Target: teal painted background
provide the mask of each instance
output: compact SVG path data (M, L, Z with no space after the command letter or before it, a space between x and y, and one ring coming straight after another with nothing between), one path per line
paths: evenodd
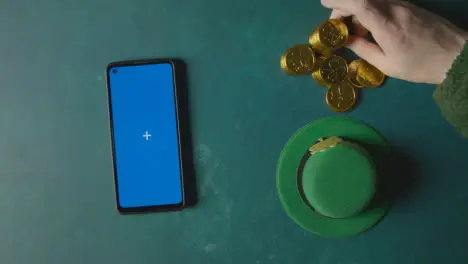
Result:
M0 209L0 262L5 263L115 263L315 263L319 264L464 263L468 260L468 206L468 185L466 156L468 145L442 118L431 98L434 87L391 80L382 89L368 89L363 92L361 104L347 116L365 121L380 130L406 159L409 175L419 181L409 197L398 203L377 227L359 236L338 240L321 238L305 232L287 218L276 196L275 167L281 149L295 131L313 120L334 115L325 104L325 91L308 77L286 77L279 68L279 57L290 45L306 42L309 34L330 13L317 1L259 0L255 1L105 0L60 1L0 0ZM115 210L104 70L109 61L160 57L180 57L187 63L196 176L200 201L196 207L175 213L122 216ZM464 23L464 16L458 16L466 1L426 1L420 3L453 16L454 20Z

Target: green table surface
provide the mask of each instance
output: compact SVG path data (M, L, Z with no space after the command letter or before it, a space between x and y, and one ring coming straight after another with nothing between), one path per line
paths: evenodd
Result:
M408 184L416 183L409 196L395 205L383 222L369 232L347 239L326 239L307 233L287 217L277 197L275 178L276 163L283 146L295 131L313 120L336 115L325 105L325 91L308 77L288 77L280 71L279 58L290 45L307 42L309 33L330 14L317 0L195 1L165 0L102 0L63 1L0 0L0 205L0 263L114 263L315 263L319 264L464 263L468 262L468 177L468 144L441 116L431 97L434 86L412 84L392 79L383 88L363 90L360 106L345 115L365 121L380 130L404 158ZM197 206L180 212L123 216L117 213L115 205L104 67L111 61L132 59L178 57L187 62L195 167L199 200ZM463 22L464 16L457 16L466 1L426 1L421 3Z

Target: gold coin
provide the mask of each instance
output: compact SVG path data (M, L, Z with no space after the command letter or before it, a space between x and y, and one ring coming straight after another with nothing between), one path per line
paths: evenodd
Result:
M338 19L328 19L319 25L312 33L309 38L309 42L314 50L318 52L326 55L331 54L336 50L344 46L348 40L349 34L347 27L344 22Z
M289 48L281 58L280 63L281 67L283 71L290 75L304 75L308 74L312 72L315 66L316 60L315 54L308 44L300 44Z
M362 60L362 61L357 69L356 73L356 81L366 87L373 88L381 86L385 80L385 74L374 66L364 60Z
M326 102L329 107L333 110L337 112L345 112L349 110L356 104L357 98L357 92L355 88L348 82L344 81L344 82L338 84L334 84L327 90L326 97Z
M357 70L359 66L363 60L362 59L358 59L351 62L348 67L348 80L354 87L359 88L364 88L364 85L363 85L357 81L356 76L357 78Z
M338 137L329 137L331 138L323 139L319 139L319 142L316 143L312 146L309 149L310 154L312 155L318 152L320 152L331 147L334 147L339 144L343 141L343 139Z
M328 87L333 84L341 83L342 81L346 79L348 72L348 65L345 59L335 55L331 55L333 56L325 57L323 56L317 59L316 68L312 74L312 76L319 84L323 86Z

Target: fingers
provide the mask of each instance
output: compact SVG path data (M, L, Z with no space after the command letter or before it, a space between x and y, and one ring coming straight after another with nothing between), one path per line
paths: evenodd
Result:
M379 8L385 8L385 5L388 5L388 2L384 0L321 0L322 5L328 8L333 9L332 15L338 15L342 14L355 15L362 24L365 27L372 31L382 29L382 24L385 20L382 14L379 10Z
M333 9L330 17L332 19L338 19L350 16L351 14L340 10L338 9Z
M365 9L369 7L373 1L371 0L321 0L322 5L328 8L333 9L339 9L344 11L350 13L356 14Z
M356 35L350 36L347 46L350 49L358 56L385 72L387 68L386 61L386 56L382 49L378 45L368 41L368 40L363 37L370 31L376 35L386 31L385 22L386 20L384 14L380 11L387 9L389 4L388 0L320 0L325 7L333 9L331 16L331 18L340 18L348 16L353 16L353 23L355 27Z
M369 32L367 28L366 28L361 24L357 18L358 17L353 16L352 18L352 22L354 31L354 33L356 36L363 37L367 36Z
M384 53L381 48L377 45L369 41L362 37L351 36L347 45L347 47L353 51L357 55L363 59L367 61L381 70L385 69L386 57Z
M354 32L354 34L358 36L362 36L362 37L367 35L369 31L368 30L368 29L363 26L359 21L356 16L353 16L351 14L338 9L333 9L331 14L330 19L341 19L346 17L352 16L352 20L352 24Z

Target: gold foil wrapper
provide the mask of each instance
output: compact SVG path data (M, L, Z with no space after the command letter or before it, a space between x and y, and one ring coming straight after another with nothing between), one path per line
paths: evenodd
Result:
M333 55L328 57L324 56L319 57L316 62L316 67L312 74L312 78L320 84L320 85L328 88L333 84L341 83L343 81L347 78L348 70L348 65L345 59L339 56Z
M315 54L309 45L305 44L298 44L288 49L283 55L280 60L280 65L283 71L288 74L293 76L310 74L315 68L316 60Z
M385 74L381 71L371 64L364 60L361 60L358 67L356 71L356 81L361 84L365 87L370 88L375 88L381 86L384 82L386 78Z
M357 81L357 70L359 66L362 62L363 61L362 59L358 59L351 62L348 66L348 80L354 87L359 88L364 88L365 86Z
M329 148L330 148L334 147L344 141L343 140L343 139L339 137L330 137L326 139L321 139L312 146L309 149L310 154L313 155L316 153L321 152Z
M330 109L337 112L345 112L351 110L355 105L357 101L357 91L355 87L346 81L336 84L331 85L326 94L326 102Z
M328 87L330 84L324 81L322 74L322 71L320 71L321 66L323 65L324 61L327 58L323 57L319 57L316 61L316 67L314 71L312 73L312 78L320 85L328 88Z
M309 38L309 42L313 49L318 52L325 55L329 55L338 49L344 46L348 40L349 36L348 28L344 22L338 19L328 19L319 25L311 34Z

